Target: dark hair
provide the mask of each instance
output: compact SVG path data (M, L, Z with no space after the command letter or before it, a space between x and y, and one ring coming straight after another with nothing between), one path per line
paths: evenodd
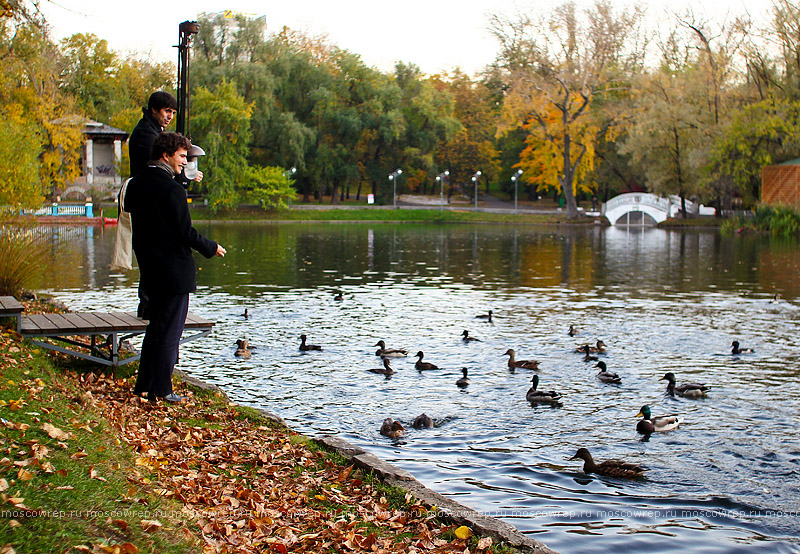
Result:
M170 108L177 111L177 99L170 93L163 91L158 91L151 94L148 101L148 109L153 110L157 112L164 108Z
M181 134L172 132L161 132L156 138L152 146L150 160L159 160L164 152L171 157L178 149L182 148L188 151L191 146L190 140Z

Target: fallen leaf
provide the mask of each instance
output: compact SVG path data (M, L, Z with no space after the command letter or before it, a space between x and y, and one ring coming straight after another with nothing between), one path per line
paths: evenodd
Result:
M477 549L479 550L483 550L487 549L491 547L493 542L491 537L484 537L479 540L477 545Z
M94 466L93 466L89 468L89 474L90 478L105 482L107 480L99 475L95 469Z
M42 425L42 430L44 430L51 438L59 440L67 440L71 438L71 434L64 431L58 428L47 422Z
M9 489L9 485L6 479L2 478L0 478L0 492L3 492Z
M468 527L464 526L460 526L455 530L455 534L457 538L464 540L468 539L473 535L472 531Z
M124 520L120 519L114 519L113 521L112 519L112 524L119 528L123 531L127 531L128 527L128 523Z
M156 520L141 520L141 524L144 530L147 532L157 531L159 529L163 526L160 521Z
M17 474L17 478L21 481L30 481L35 475L35 474L22 468L20 468Z

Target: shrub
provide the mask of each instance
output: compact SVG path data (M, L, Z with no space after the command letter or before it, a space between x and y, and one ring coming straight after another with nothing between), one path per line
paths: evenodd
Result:
M37 274L45 258L45 243L41 236L37 235L33 226L20 220L5 218L0 221L0 295L20 295L24 288L29 287L33 279Z

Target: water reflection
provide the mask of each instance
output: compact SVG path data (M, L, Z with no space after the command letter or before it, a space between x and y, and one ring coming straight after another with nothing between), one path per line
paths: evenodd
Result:
M229 249L225 260L198 260L200 289L192 300L192 310L219 322L211 338L182 349L182 363L193 374L223 386L236 400L276 411L302 432L335 432L412 472L427 484L461 502L504 518L561 552L678 552L689 542L705 552L796 551L798 534L800 446L796 433L800 339L797 335L800 250L793 244L756 237L724 238L713 232L424 225L269 225L241 223L202 227ZM113 229L53 242L53 256L58 269L45 275L43 283L74 309L134 309L136 277L108 274ZM566 460L579 447L588 447L599 460L618 456L647 466L647 480L634 483L583 475L578 464ZM513 347L519 357L540 360L542 385L565 394L560 408L532 406L524 399L532 374L529 370L508 371L503 351ZM443 370L419 373L413 369L413 357L392 362L396 373L388 380L367 370L378 366L374 345L381 338L391 347L419 351ZM641 441L635 430L635 413L646 403L657 413L678 413L686 419L680 430ZM572 352L577 344L600 338L610 346L604 359L623 384L611 387L595 379L596 370ZM385 416L405 424L424 411L443 424L432 429L410 430L402 443L391 442L377 433ZM673 371L680 381L699 381L712 385L708 399L692 400L664 397L664 372ZM243 337L259 347L248 360L234 358L235 340ZM756 348L754 356L730 356L730 341L737 338ZM325 350L314 353L297 350L301 332ZM462 391L454 384L466 366L471 385ZM490 309L496 314L491 325L473 317ZM465 329L483 341L465 345L460 334ZM573 339L566 334L571 323L582 333ZM785 300L777 305L767 302L778 291ZM336 290L344 293L343 302L333 301Z

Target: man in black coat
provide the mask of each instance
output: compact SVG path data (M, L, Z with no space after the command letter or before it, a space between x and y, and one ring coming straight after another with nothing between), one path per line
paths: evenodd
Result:
M149 96L147 108L142 109L143 115L132 132L128 141L131 173L131 177L135 176L146 167L150 157L152 146L156 138L170 123L177 111L177 99L172 95L164 91L156 91Z
M184 188L173 178L185 167L187 152L191 145L188 139L179 134L168 132L159 134L154 141L148 165L128 185L123 207L132 215L132 243L140 271L140 286L150 294L150 316L143 343L139 370L134 391L137 395L147 393L149 399L162 398L175 403L183 398L173 393L171 379L188 310L189 294L196 289L196 267L190 250L195 249L207 258L225 255L226 250L215 242L204 237L193 228Z

